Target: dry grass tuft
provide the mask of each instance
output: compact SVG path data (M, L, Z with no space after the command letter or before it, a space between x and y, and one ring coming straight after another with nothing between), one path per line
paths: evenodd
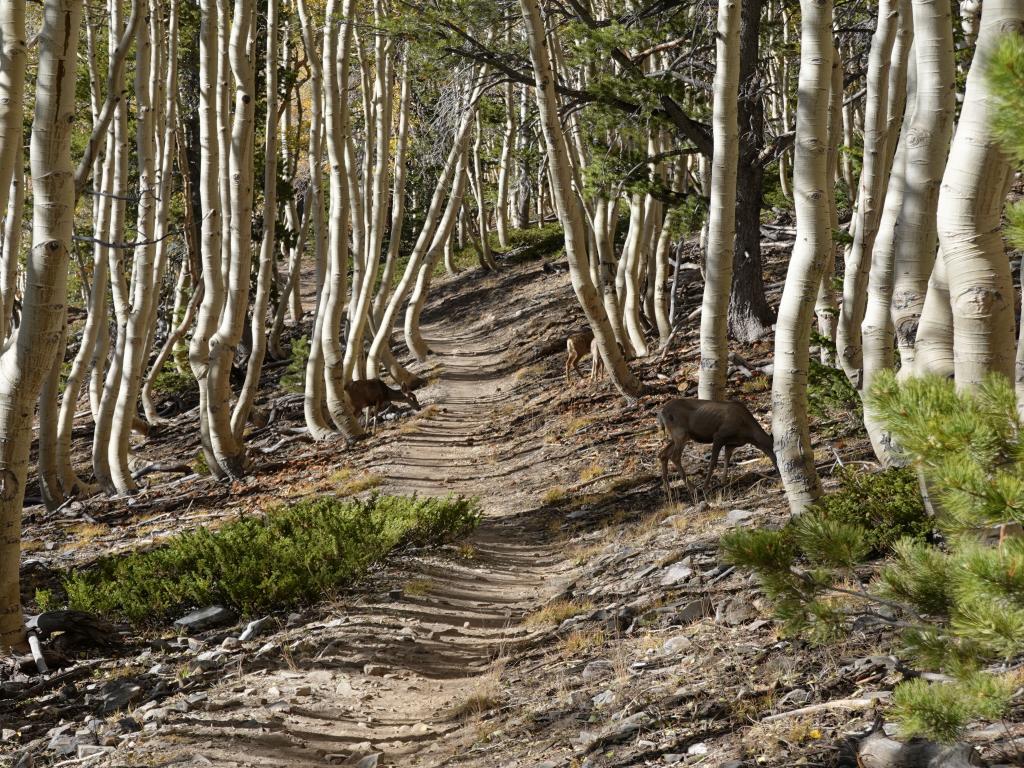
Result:
M561 644L562 651L567 655L572 656L585 655L603 646L607 642L607 637L604 631L599 629L591 630L576 630L570 633Z
M336 486L335 491L339 496L351 496L380 486L383 482L382 476L369 472L364 472L357 475L354 469L347 467L334 472L328 479L329 484Z
M578 601L556 600L531 614L525 618L524 625L528 627L536 627L559 624L566 619L594 609L594 604L590 601Z

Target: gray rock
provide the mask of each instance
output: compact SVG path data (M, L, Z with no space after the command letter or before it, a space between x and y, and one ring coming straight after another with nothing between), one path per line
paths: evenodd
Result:
M17 736L17 732L14 730L6 728L0 730L0 741L5 742L12 742Z
M611 690L606 690L601 693L593 697L592 698L592 702L595 707L606 707L614 704L617 697Z
M223 650L232 650L237 649L240 645L240 640L237 638L232 636L228 636L221 642L220 647Z
M678 611L672 618L672 624L686 625L690 624L714 613L714 606L711 600L707 598L702 598L689 602Z
M736 626L748 623L757 617L756 609L746 600L734 598L718 606L715 617L715 622L729 626Z
M693 569L687 564L681 562L670 566L660 581L661 586L673 586L685 581L692 575Z
M738 526L743 524L750 520L754 516L754 512L748 510L738 509L728 511L726 518L726 523L731 526Z
M107 714L124 708L141 697L143 692L140 685L129 683L113 681L104 685L96 699L98 706L98 714Z
M635 735L650 722L650 716L643 712L638 712L617 722L612 723L605 729L601 732L600 741L603 744L610 744L623 741Z
M692 645L692 640L686 636L680 635L668 639L663 643L662 650L665 654L675 654L689 649Z
M364 665L363 670L364 675L371 676L384 676L388 671L388 666L381 664L369 663Z
M592 681L601 679L611 676L614 672L614 666L610 661L604 660L598 660L588 663L584 668L581 676L584 681Z
M357 762L355 768L377 768L380 756L384 753L376 753L365 756Z
M193 612L175 621L174 625L190 633L198 632L214 627L230 624L236 621L237 617L234 612L221 606L211 606Z
M710 749L706 743L699 742L690 746L687 750L687 755L695 755L700 756L708 754Z
M205 671L220 668L227 660L227 655L218 650L214 650L201 653L196 657L196 662L201 669Z
M683 761L686 755L675 753L667 753L662 756L664 763L670 765L674 765L679 763Z
M54 752L57 756L70 755L75 753L79 744L78 740L73 736L64 734L60 734L52 737L47 746L48 750Z
M166 719L170 714L170 709L165 707L157 707L149 710L144 713L142 718L144 723L161 722Z

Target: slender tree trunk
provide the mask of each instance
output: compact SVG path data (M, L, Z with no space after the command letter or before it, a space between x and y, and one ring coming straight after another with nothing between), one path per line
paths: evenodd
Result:
M15 341L0 354L0 568L0 649L22 644L24 632L20 602L20 553L21 519L32 430L32 411L61 337L67 291L67 268L72 236L75 189L68 124L75 114L75 78L65 75L77 66L77 51L82 12L82 0L45 0L42 9L43 25L38 37L39 55L30 159L33 184L33 244L26 266L27 272L21 322ZM14 34L14 39L24 41L24 2L8 0ZM7 104L20 119L22 103Z
M940 185L946 162L953 122L955 74L951 12L949 4L938 0L914 0L912 6L915 34L915 50L918 82L914 109L910 119L909 135L914 138L906 146L905 198L897 226L892 315L904 376L916 367L916 341L920 326L929 277L933 271L937 241L936 215Z
M938 236L945 259L953 316L955 377L958 389L978 386L988 372L996 372L1014 378L1015 318L1015 294L1008 261L1001 238L1000 221L1011 170L1008 158L993 136L987 71L991 57L1005 34L1024 30L1024 5L1018 0L985 0L975 54L968 77L965 97L942 182L937 208ZM1024 393L1024 370L1017 379L1019 389Z
M814 301L832 246L829 209L825 190L829 181L827 176L828 116L833 42L831 37L832 3L828 0L801 0L801 52L798 91L796 136L794 148L794 196L797 220L797 234L780 306L776 334L772 402L773 434L780 472L793 515L800 513L822 492L816 471L807 418L807 377L809 361L809 341Z
M252 411L258 390L267 344L265 329L274 266L277 207L276 191L277 183L277 134L278 120L275 105L277 97L278 42L278 20L279 0L267 0L266 57L265 91L268 106L265 124L263 235L261 243L257 288L251 318L252 347L247 364L246 376L231 418L231 427L235 441L242 443L245 426Z
M709 217L709 230L701 320L700 345L701 349L698 397L709 400L724 400L728 361L728 311L732 280L736 210L736 186L739 149L738 144L737 104L739 80L739 53L740 7L738 0L719 0L717 28L717 58L713 96L713 138L714 146Z
M596 289L589 276L589 262L585 251L586 237L578 200L571 188L571 177L564 134L561 129L550 57L538 0L520 0L535 76L537 102L552 175L557 211L566 236L565 246L572 284L595 337L598 350L613 383L620 392L628 398L636 397L640 391L640 384L629 369L620 351L611 326Z
M837 333L838 358L847 375L859 388L862 363L860 328L866 303L866 287L873 247L884 202L888 148L886 144L890 59L899 22L896 0L880 0L876 29L871 42L867 78L866 112L863 135L863 167L853 229L854 242L847 257L842 304Z
M838 48L834 46L829 114L829 142L826 177L828 181L826 192L830 217L830 227L834 233L839 229L838 213L835 194L837 178L839 149L842 141L843 66ZM826 261L819 284L815 307L819 335L835 343L838 307L833 286L837 249L835 242ZM835 365L834 355L826 344L820 346L820 358L822 363L831 366Z

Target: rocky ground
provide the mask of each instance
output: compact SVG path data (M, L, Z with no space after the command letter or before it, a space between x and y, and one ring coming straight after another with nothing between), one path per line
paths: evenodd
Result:
M301 421L301 399L276 392L263 404L275 418L249 440L267 452L252 479L227 486L193 476L153 484L137 497L76 502L55 515L26 509L26 600L31 604L38 588L57 588L62 569L83 566L102 554L151 544L181 528L223 521L269 505L320 493L455 493L479 496L486 516L472 537L444 548L400 553L357 587L310 607L265 617L214 616L215 626L130 635L123 650L86 656L46 678L11 668L0 672L0 765L426 766L855 765L856 741L868 731L902 674L883 632L865 627L837 646L819 648L780 635L753 578L720 562L718 537L733 526L780 525L787 515L782 490L768 460L751 449L738 450L732 478L677 506L667 506L658 475L653 410L669 396L695 392L696 324L687 323L670 352L632 363L653 394L627 404L606 385L563 381L564 340L582 321L566 275L537 261L509 259L496 276L474 272L440 282L425 317L425 333L435 354L418 370L430 383L418 395L424 410L389 422L357 449L286 441ZM826 480L838 462L869 462L870 451L840 412L818 420L817 454ZM767 424L769 344L743 350L730 377L731 390ZM972 732L974 745L993 763L1021 764L1024 731L1017 724ZM194 432L187 413L140 448L149 461L194 456ZM700 304L700 282L687 286L679 311L684 318ZM703 467L705 450L689 449L691 472Z

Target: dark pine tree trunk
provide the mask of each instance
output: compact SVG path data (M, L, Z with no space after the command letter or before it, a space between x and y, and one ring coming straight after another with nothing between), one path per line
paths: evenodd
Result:
M729 328L731 336L742 343L750 343L766 335L775 321L775 314L765 298L760 240L760 218L764 170L758 159L764 145L764 116L760 76L758 70L760 25L763 0L743 0L740 39L740 94L738 106L740 149L737 183L736 233L732 293L729 310Z

